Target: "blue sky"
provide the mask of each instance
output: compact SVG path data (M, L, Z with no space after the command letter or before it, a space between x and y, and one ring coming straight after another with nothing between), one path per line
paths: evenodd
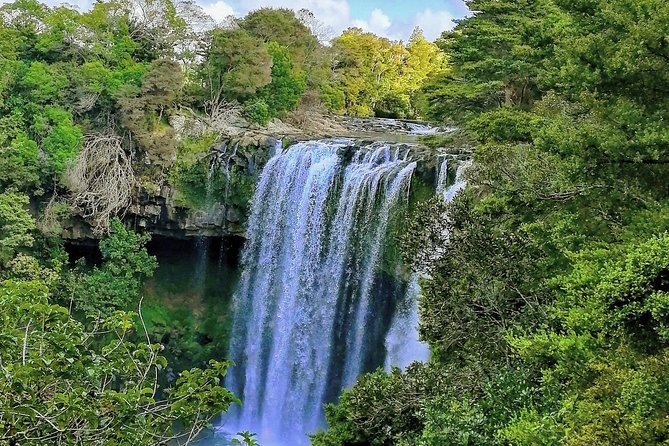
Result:
M453 28L452 19L462 18L468 12L462 0L320 0L198 0L208 13L218 20L223 20L228 14L243 15L250 11L264 6L285 7L297 10L304 8L311 10L317 18L331 27L335 34L351 26L357 26L369 31L397 40L407 40L415 26L420 26L430 40L437 38L443 30Z

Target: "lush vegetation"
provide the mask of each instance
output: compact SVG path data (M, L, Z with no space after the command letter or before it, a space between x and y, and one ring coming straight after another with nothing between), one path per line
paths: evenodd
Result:
M440 203L427 201L417 210L405 251L415 252L432 230L451 230L448 253L434 268L421 301L421 336L431 345L431 363L388 374L378 372L364 377L327 410L328 430L313 437L314 445L649 445L669 442L668 326L669 322L669 145L667 73L669 68L667 44L669 4L654 0L522 1L508 0L468 0L472 14L438 42L450 63L450 72L431 77L422 92L433 120L457 122L476 151L467 189L450 205L448 222L439 221Z
M218 25L190 0L117 0L95 3L89 11L81 12L66 5L52 8L33 0L21 0L0 6L0 189L12 188L34 197L56 198L52 204L69 204L76 215L84 216L98 233L107 232L112 217L125 209L141 189L154 194L167 182L178 189L191 181L193 161L183 159L197 148L197 161L242 117L264 125L277 116L300 124L312 113L338 112L351 114L414 117L427 113L419 91L429 76L446 72L445 58L435 44L427 42L418 29L406 45L352 29L326 45L325 27L307 11L263 8ZM202 197L191 194L181 203L195 208ZM66 209L61 206L58 218L66 216ZM55 215L49 211L47 216L52 223Z
M190 0L116 0L96 2L85 12L66 5L51 7L33 0L20 0L0 5L0 304L0 444L166 444L176 438L177 444L190 441L218 414L239 401L219 384L229 364L208 359L222 357L229 327L224 316L211 314L199 319L161 301L145 287L145 280L153 275L158 265L145 248L151 236L130 231L118 218L141 197L157 195L166 183L175 190L175 206L204 210L211 206L211 195L226 196L226 205L245 209L253 191L253 179L229 162L237 148L218 156L226 166L212 174L207 154L225 138L229 126L264 125L276 117L299 123L312 113L339 113L417 116L422 113L418 92L428 75L446 70L443 53L417 31L406 46L351 29L329 46L326 29L310 12L265 8L218 25ZM60 235L74 221L86 221L99 241L99 260L69 259ZM253 435L247 433L240 441L254 445ZM366 59L371 53L380 58L371 66ZM220 339L198 339L214 332ZM227 301L215 307L224 313ZM243 156L254 158L253 148Z
M193 3L151 0L97 2L83 13L66 6L52 8L31 0L20 0L0 7L0 305L0 441L18 444L161 444L176 436L186 442L237 399L219 385L229 363L212 361L208 367L183 371L167 389L159 375L179 352L162 352L155 339L181 332L184 349L192 346L192 329L173 324L178 317L149 302L147 324L141 300L142 283L156 271L156 261L146 251L147 236L129 231L117 218L137 194L172 182L183 207L206 207L208 168L200 161L234 117L239 115L262 125L277 117L289 119L306 110L368 116L423 117L461 127L456 142L477 148L465 191L448 207L449 219L443 222L443 203L433 199L412 204L413 221L397 245L416 269L430 268L433 277L423 283L420 332L431 348L432 361L388 374L379 371L364 377L327 410L328 429L313 436L314 445L643 445L669 442L669 46L669 5L662 0L468 0L471 15L432 45L417 30L407 43L394 42L351 28L325 46L320 24L307 12L264 8L218 26ZM74 214L89 220L101 240L99 264L71 263L58 236L63 223ZM416 255L432 234L450 232L448 254L432 266ZM235 190L239 206L248 201L253 185L229 172L212 178L215 191ZM183 134L174 117L186 117L202 125Z
M112 234L100 243L103 260L101 266L87 267L81 263L75 268L69 267L60 240L45 236L25 207L29 198L19 193L9 191L0 194L0 242L2 257L0 272L0 300L3 310L0 316L0 396L0 439L3 444L41 445L46 444L163 444L171 440L181 444L188 442L209 425L210 419L239 401L220 384L230 363L210 361L208 368L182 371L169 388L160 388L158 377L167 366L161 345L150 340L144 321L139 293L142 278L152 273L156 265L145 249L147 238L126 230L117 218L112 223ZM135 307L137 312L123 311Z

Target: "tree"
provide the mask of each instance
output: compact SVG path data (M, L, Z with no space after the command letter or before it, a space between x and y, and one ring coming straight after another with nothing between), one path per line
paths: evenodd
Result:
M321 43L328 43L334 36L334 30L330 26L316 18L313 12L307 9L300 9L296 14L297 19L310 30L311 34Z
M520 1L504 0L468 0L467 5L472 12L472 17L459 23L454 30L443 34L439 44L449 57L452 73L431 80L426 87L427 98L433 108L432 119L442 120L462 117L463 110L479 112L502 106L527 108L536 99L539 79L544 68L542 64L550 55L553 47L551 29L559 19L546 18L555 13L550 0L524 0Z
M120 99L120 105L123 125L132 131L140 146L151 161L167 167L172 164L176 155L176 134L173 128L168 125L168 118L175 105L176 99L182 88L184 80L181 68L176 62L169 60L155 60L149 67L148 71L142 80L140 89L131 88L126 91L124 97Z
M216 29L213 33L205 65L203 69L203 75L210 99L218 101L223 97L229 100L234 99L243 101L256 94L258 90L271 82L271 74L272 60L263 41L243 29L227 30Z
M392 416L395 402L385 394L400 394L400 403L417 394L396 386L395 374L365 376L328 411L329 430L315 439L329 445L388 443L427 446L447 444L476 445L578 445L659 444L667 440L667 317L669 305L667 234L669 227L666 65L667 3L654 0L532 1L474 0L467 2L473 14L440 40L452 70L431 77L423 88L430 117L439 121L452 120L465 130L467 143L475 147L474 162L465 175L468 187L446 207L447 218L438 206L430 205L409 224L409 256L415 255L417 245L449 233L447 252L436 265L427 257L418 258L418 268L430 267L431 278L422 285L420 334L431 346L431 365L444 383L439 392L421 395L413 425L402 426L403 415ZM421 374L409 369L407 379L426 380Z
M393 42L358 29L351 28L332 41L333 61L332 65L333 75L332 81L321 88L325 102L336 109L341 101L340 96L344 96L344 108L348 114L359 115L370 115L374 114L392 117L404 117L415 116L417 112L417 92L429 78L442 72L445 67L445 57L436 45L426 41L419 30L415 31L406 47L398 42Z
M346 31L332 42L333 51L335 55L333 64L335 88L344 92L345 98L345 106L347 113L354 115L372 115L377 104L388 91L384 86L388 84L385 79L388 75L393 76L398 70L400 64L393 64L390 56L392 52L393 45L389 40L378 37L370 33L365 33L360 29L353 28Z
M32 246L34 240L31 232L35 227L35 223L27 209L29 201L28 197L15 191L10 190L0 193L0 266L6 266L14 257L18 250Z
M47 287L39 281L6 281L0 284L0 303L4 311L0 315L0 353L4 365L0 370L0 426L0 441L9 444L38 445L46 444L63 445L78 443L109 445L125 444L142 445L158 445L174 441L176 445L190 443L209 423L210 419L239 401L219 384L230 364L211 361L208 368L185 371L178 378L174 387L166 390L167 399L157 400L157 373L166 367L166 360L160 356L161 345L129 341L134 327L132 314L118 312L103 320L98 319L91 330L70 317L66 308L49 304Z
M103 234L110 230L111 219L119 213L125 211L131 203L133 190L135 186L134 171L131 164L130 158L126 155L121 138L111 135L88 135L84 141L83 148L77 158L76 163L71 166L66 175L66 182L72 194L70 201L74 207L80 209L83 217L91 219L94 233Z
M289 50L274 42L270 42L267 46L267 49L272 58L272 79L270 84L261 89L258 93L258 97L264 100L267 104L269 108L269 112L271 116L276 116L294 109L298 104L305 90L306 84L304 77L294 68L291 56Z
M1 135L4 139L0 146L0 185L5 189L13 188L27 192L36 190L40 183L40 168L39 153L37 143L29 138L25 133L19 131L13 138L8 135Z
M290 9L261 8L249 13L240 23L240 27L252 35L261 39L266 43L274 42L288 49L293 60L297 66L301 67L310 56L319 46L318 41L306 24L299 20L295 13Z
M155 258L148 255L145 246L149 239L150 235L140 235L126 229L118 219L114 219L111 224L111 235L100 242L100 250L102 254L102 265L89 270L83 268L73 272L64 292L62 293L61 300L64 304L71 299L77 309L85 314L95 316L100 315L107 316L113 314L117 310L126 310L136 305L139 300L143 278L152 276L157 266Z

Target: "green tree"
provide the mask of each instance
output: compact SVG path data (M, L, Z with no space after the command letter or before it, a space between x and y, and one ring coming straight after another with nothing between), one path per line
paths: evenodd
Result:
M116 313L103 320L98 320L92 330L70 317L66 308L48 303L48 289L39 281L6 281L0 284L0 303L3 309L0 319L0 353L4 362L0 372L0 408L1 442L11 444L40 445L44 444L65 445L81 442L88 444L115 445L121 444L156 445L172 441L181 444L191 441L209 422L212 417L227 410L231 404L240 402L219 384L230 364L212 361L208 368L185 371L178 378L174 387L166 390L167 399L157 400L157 372L166 367L166 361L160 354L159 344L134 343L129 340L134 329L133 314ZM175 426L181 426L183 430L177 431Z
M414 116L418 112L416 104L419 99L417 93L430 76L434 76L445 70L445 57L436 45L426 41L419 29L415 31L406 46L401 43L378 37L371 33L366 33L359 29L351 28L332 41L333 64L333 80L321 89L324 100L332 109L344 108L346 113L354 115L384 115L398 117ZM342 94L344 98L344 107L339 106Z
M169 126L167 121L181 91L184 81L183 73L180 66L175 61L159 59L151 63L139 89L127 89L126 96L119 101L121 110L123 124L132 131L139 145L151 161L163 166L168 166L172 164L176 155L177 145L177 137L173 128Z
M307 86L303 75L294 68L291 56L288 49L274 42L270 42L267 46L267 50L272 58L272 79L270 84L261 89L258 93L258 97L265 101L268 106L269 112L271 116L277 116L296 108Z
M474 0L468 3L473 14L443 36L441 43L452 70L432 77L422 89L431 118L456 121L476 148L473 164L466 173L468 187L447 207L448 219L440 207L427 206L409 227L409 261L419 245L435 234L451 233L446 253L436 264L421 256L416 267L431 269L431 279L422 287L420 333L431 346L433 364L447 389L423 397L415 426L396 429L397 425L386 416L394 407L382 392L365 384L371 381L390 382L393 375L362 379L328 416L329 429L322 437L327 445L370 444L378 436L388 443L420 445L462 444L575 445L660 444L666 441L667 259L667 232L669 228L667 141L665 46L667 3L653 0L572 2L559 0L525 2ZM352 405L348 395L360 392ZM392 441L382 435L398 432ZM407 400L411 392L397 391ZM426 379L410 369L417 380Z
M467 112L479 112L502 106L528 108L537 97L544 61L551 56L554 35L551 30L559 20L560 15L554 10L551 0L524 0L520 1L506 0L468 0L467 5L472 12L472 17L459 23L454 30L443 34L439 44L448 56L452 71L428 81L425 91L431 110L431 118L438 120L453 119Z
M112 314L116 310L125 310L134 306L139 300L143 279L152 275L157 266L155 258L148 255L145 246L149 239L150 235L140 235L126 229L119 220L115 219L111 224L111 235L100 242L100 250L102 254L102 265L91 270L81 269L72 273L69 286L62 299L66 301L71 296L77 309L87 314L95 316L99 314L106 315Z
M214 30L207 54L207 58L203 71L203 75L210 100L218 100L223 98L243 101L255 95L258 90L271 82L271 72L272 60L262 39L253 35L242 29L234 30Z
M41 182L40 179L40 171L39 150L36 142L32 140L24 132L20 132L12 138L8 135L1 135L4 140L0 148L0 184L4 189L15 188L27 192L36 190Z
M297 18L293 10L282 8L261 8L251 12L239 23L240 27L252 35L261 39L266 43L274 42L288 50L292 59L298 67L302 67L306 62L320 46L318 41L309 28Z
M18 250L32 246L34 239L31 233L35 227L35 222L28 210L29 199L26 195L10 190L0 193L0 266L6 266L14 257Z

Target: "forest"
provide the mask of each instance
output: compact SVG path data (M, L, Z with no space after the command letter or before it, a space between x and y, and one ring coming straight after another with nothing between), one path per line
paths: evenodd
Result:
M202 161L233 127L263 131L281 123L297 128L341 116L427 121L454 131L419 138L427 148L471 148L474 161L464 174L467 185L449 204L431 196L412 203L397 244L402 262L412 271L430 271L421 280L419 334L430 350L430 361L364 374L325 408L325 424L309 438L313 446L572 445L648 445L669 443L669 4L662 0L466 0L470 14L432 43L417 28L407 42L393 41L353 27L336 36L309 11L263 8L218 24L195 3L182 0L99 0L85 13L68 6L51 7L33 0L18 0L0 7L0 445L78 444L125 445L189 444L210 427L217 416L245 402L222 385L236 366L220 352L169 344L143 309L144 285L160 265L147 249L152 235L123 218L134 203L168 186L176 189L180 207L196 210L210 197ZM94 263L72 257L63 231L74 218L86 222L100 255ZM242 208L250 203L255 187L228 167L224 190ZM231 443L258 445L252 427ZM424 252L446 250L435 264Z

